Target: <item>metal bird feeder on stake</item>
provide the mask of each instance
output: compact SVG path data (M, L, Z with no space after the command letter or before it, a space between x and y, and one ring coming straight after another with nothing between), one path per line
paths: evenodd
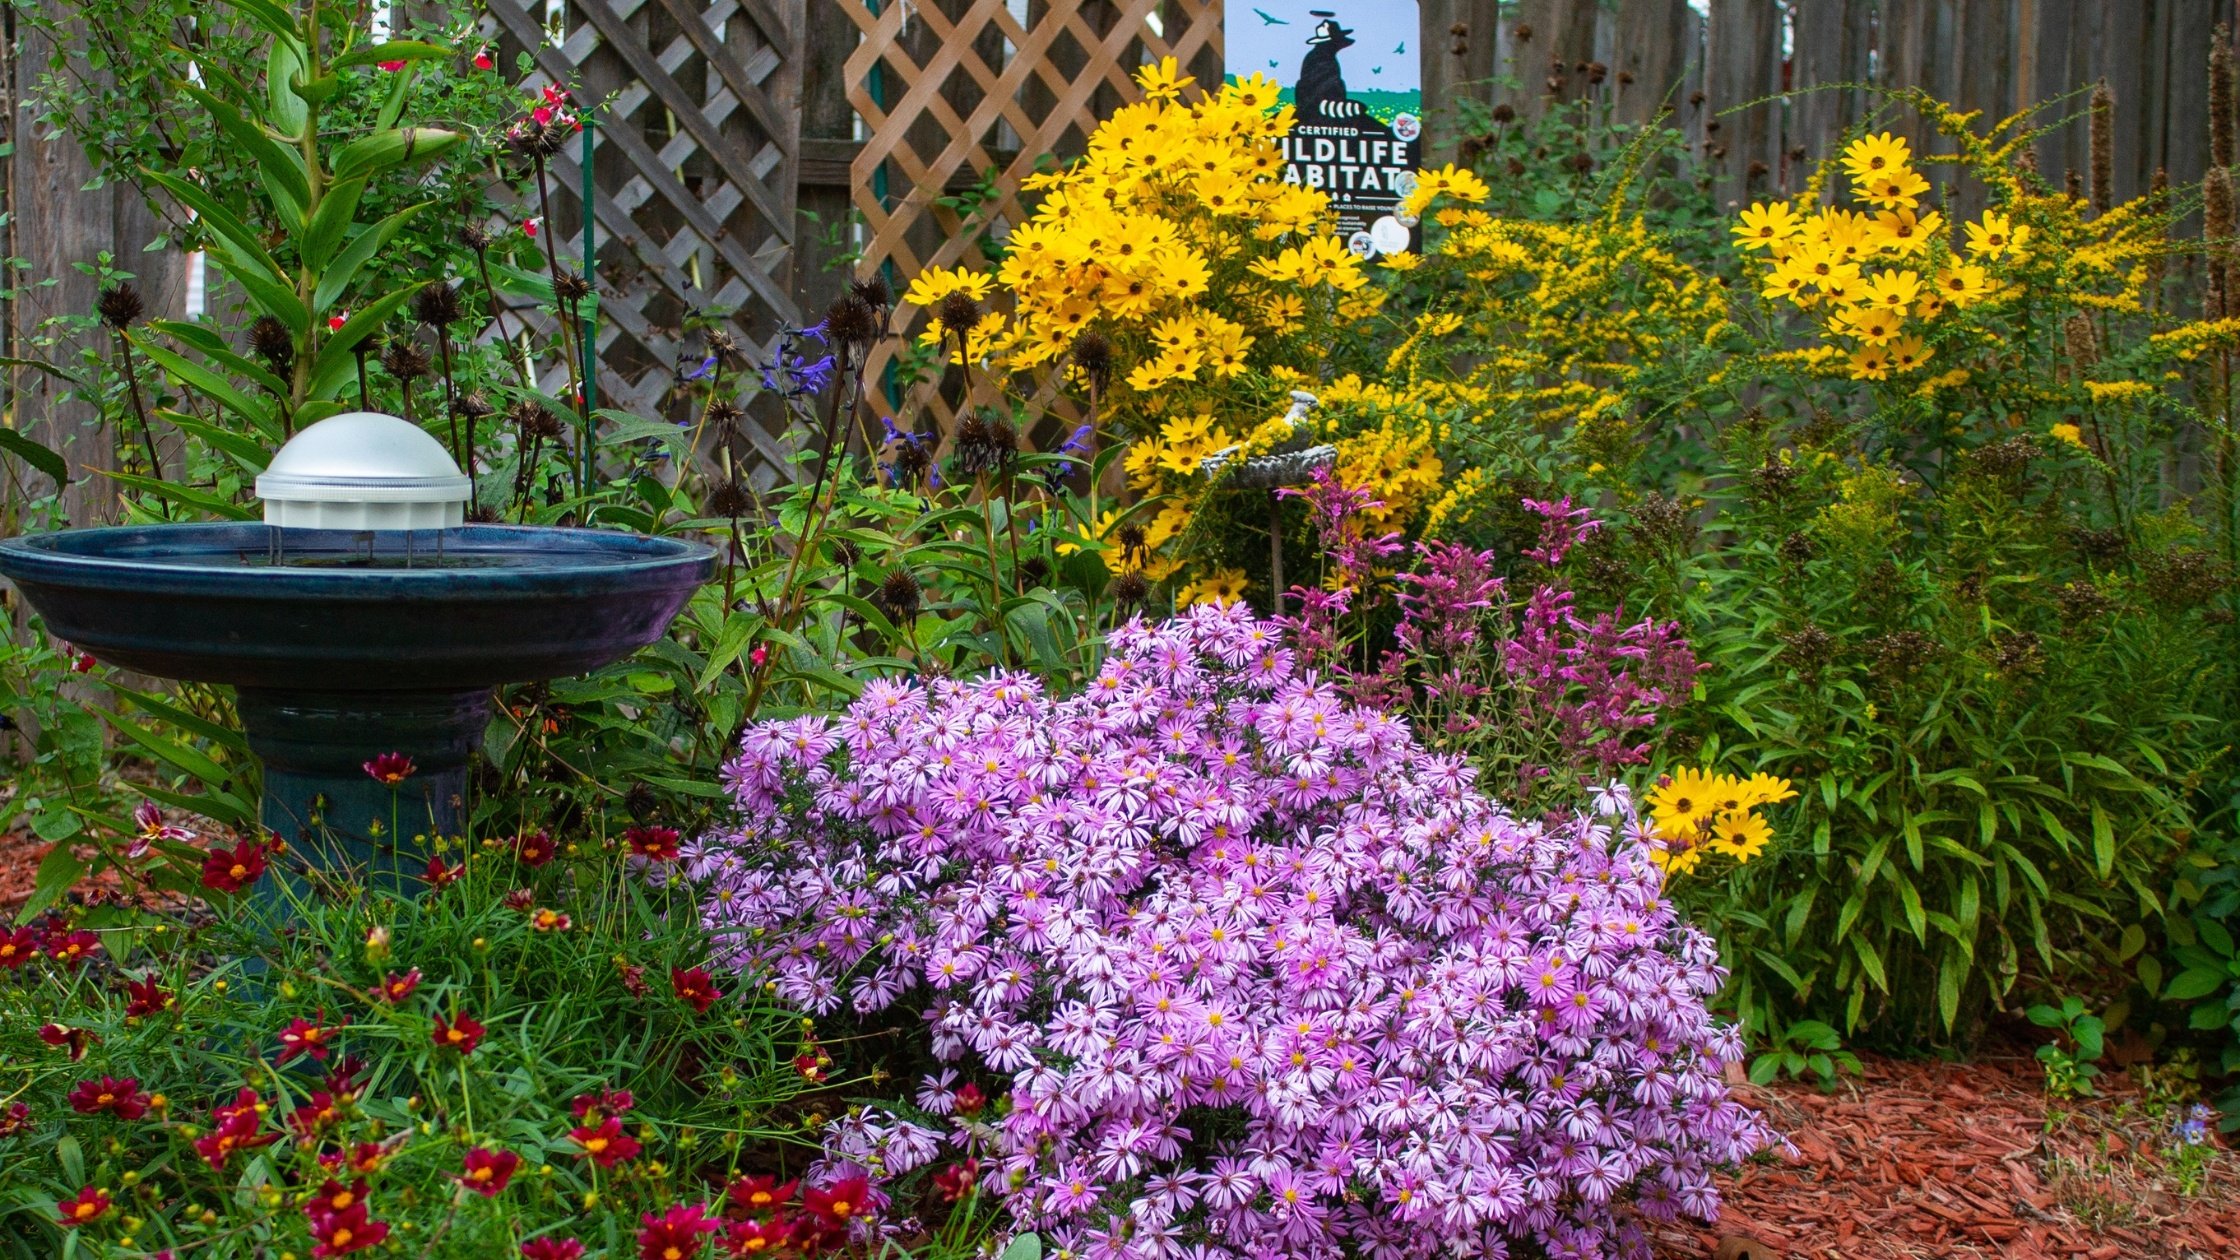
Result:
M1203 457L1197 468L1213 482L1244 489L1266 488L1269 502L1270 576L1274 612L1281 615L1284 590L1282 528L1280 516L1281 488L1312 483L1316 472L1334 465L1337 453L1335 447L1325 444L1310 445L1308 436L1300 432L1300 424L1320 400L1313 394L1299 389L1291 392L1291 406L1282 419L1291 427L1291 434L1266 453L1237 459L1237 444Z

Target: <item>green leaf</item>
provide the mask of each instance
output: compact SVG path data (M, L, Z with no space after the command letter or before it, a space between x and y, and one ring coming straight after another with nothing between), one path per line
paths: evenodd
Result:
M247 118L235 107L203 87L189 82L178 82L176 88L203 106L230 141L255 159L263 186L290 231L299 228L309 200L308 175L299 152L272 139L259 124Z
M331 60L328 65L336 71L386 62L432 62L449 60L457 55L453 49L415 40L392 40L351 51Z
M1889 987L1882 959L1878 950L1866 936L1862 935L1850 938L1853 951L1862 967L1878 989L1887 992Z
M2230 931L2218 920L2205 915L2195 915L2194 920L2201 943L2216 954L2231 959L2235 954L2235 941Z
M240 417L256 430L269 432L276 426L269 404L242 393L226 378L164 346L141 340L137 345L148 358L166 370L181 387L201 394Z
M333 163L335 176L338 180L376 174L403 165L431 160L458 145L463 137L458 132L428 127L402 127L379 131L350 142L336 153Z
M322 270L332 258L344 239L348 229L355 225L358 207L367 183L367 177L362 175L338 181L326 189L317 209L306 224L297 245L305 267L315 272Z
M294 82L306 72L307 65L302 44L291 36L277 36L268 54L266 68L269 115L277 131L301 139L309 123L308 104L298 90Z
M121 485L165 501L178 504L220 519L248 521L259 519L260 514L257 510L233 502L214 493L151 477L118 471L105 471L102 475Z
M2111 875L2116 853L2116 845L2112 821L2101 804L2095 801L2091 809L2093 848L2096 866L2101 878L2106 879Z
M432 203L422 202L401 209L359 232L339 254L321 276L315 288L312 306L315 314L324 315L345 292L363 267L412 217Z
M252 476L261 473L268 465L271 453L264 441L208 423L187 414L170 410L161 410L157 414L168 423L197 438L233 460Z
M232 263L227 272L238 280L244 271L273 284L283 283L285 274L279 263L265 247L259 235L196 183L165 172L142 167L144 177L166 190L216 235Z
M2206 968L2189 968L2173 978L2163 995L2166 1000L2179 1001L2197 1000L2219 990L2229 979L2222 971Z
M68 467L64 458L52 449L23 435L12 428L0 427L0 450L15 456L56 482L58 487L68 484Z
M86 872L85 864L76 857L68 843L56 842L41 862L35 874L31 894L19 912L16 923L27 923L61 900Z
M355 379L356 359L350 348L369 337L415 293L429 282L419 281L402 287L371 301L354 314L328 338L320 350L313 366L308 398L330 398Z
M1957 951L1947 949L1939 966L1938 987L1939 1014L1945 1030L1949 1033L1956 1023L1965 976L1966 967L1962 957Z
M1030 1233L1020 1235L1013 1239L1002 1254L999 1260L1041 1260L1043 1254L1043 1247L1038 1235Z

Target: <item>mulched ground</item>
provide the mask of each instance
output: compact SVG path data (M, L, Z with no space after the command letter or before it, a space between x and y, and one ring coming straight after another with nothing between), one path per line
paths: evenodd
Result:
M1792 1139L1797 1156L1754 1163L1723 1184L1726 1206L1715 1230L1665 1229L1657 1237L1659 1255L1670 1260L1715 1256L1719 1260L1913 1260L1930 1257L1978 1257L2011 1260L2234 1260L2240 1257L2240 1155L2221 1148L2189 1193L2170 1164L2169 1108L2153 1103L2134 1080L2112 1072L2100 1080L2101 1097L2049 1105L2038 1064L2024 1052L1989 1051L1964 1064L1865 1057L1864 1072L1828 1092L1796 1083L1735 1088ZM0 835L0 922L19 907L49 846L21 833Z

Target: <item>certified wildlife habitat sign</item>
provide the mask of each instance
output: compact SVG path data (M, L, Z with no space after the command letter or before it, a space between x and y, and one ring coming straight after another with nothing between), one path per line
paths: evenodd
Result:
M1328 192L1339 216L1340 231L1355 252L1366 257L1410 248L1413 232L1393 216L1393 208L1412 190L1420 159L1422 97L1417 0L1227 0L1224 21L1226 79L1233 81L1260 73L1283 85L1279 101L1296 106L1296 126L1284 142L1285 180Z

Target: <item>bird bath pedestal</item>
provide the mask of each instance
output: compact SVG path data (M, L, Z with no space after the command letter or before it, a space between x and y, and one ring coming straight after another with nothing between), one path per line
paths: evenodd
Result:
M0 541L0 573L15 583L54 635L108 663L164 678L231 685L245 737L267 769L261 822L313 860L417 871L427 856L412 838L460 833L468 763L490 717L493 686L583 673L654 642L715 567L713 552L698 543L596 530L459 524L469 487L439 443L397 418L356 412L311 425L278 454L259 484L268 522L81 529ZM411 759L414 773L392 785L377 780L366 766L385 753Z

